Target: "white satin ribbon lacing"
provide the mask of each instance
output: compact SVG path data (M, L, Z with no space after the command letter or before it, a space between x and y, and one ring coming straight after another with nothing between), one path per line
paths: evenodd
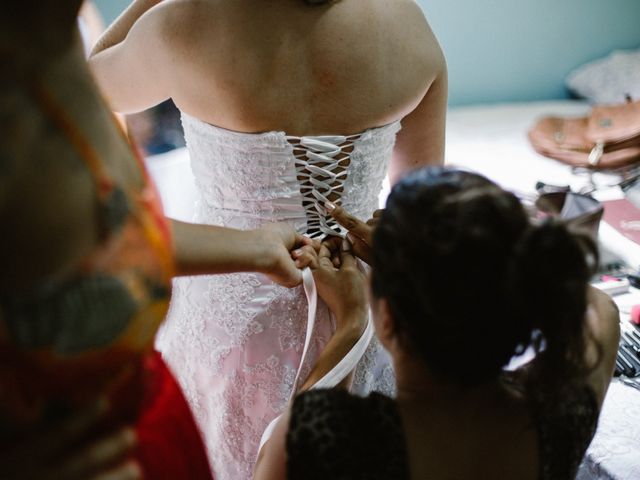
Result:
M313 385L311 389L336 387L351 371L353 371L364 354L373 336L373 327L370 315L369 315L366 328L357 342L343 358L326 374ZM306 337L299 367L294 382L289 404L291 404L297 392L298 384L307 356L315 323L318 297L315 282L310 268L305 268L302 272L304 290L308 301L308 315ZM271 436L281 414L269 423L262 436L258 453Z
M339 197L348 174L348 165L351 160L349 154L360 134L348 136L315 136L301 137L287 136L287 141L292 145L296 171L300 184L300 191L304 199L303 204L307 220L307 233L311 238L315 238L326 235L335 235L340 231L340 227L332 218L327 216L324 205L329 200Z

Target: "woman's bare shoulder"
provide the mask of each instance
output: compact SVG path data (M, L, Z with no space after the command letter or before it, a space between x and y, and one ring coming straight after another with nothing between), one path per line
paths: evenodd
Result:
M588 293L589 306L586 316L586 346L585 353L587 365L592 368L588 376L587 381L593 389L599 404L601 405L613 374L620 336L620 317L618 308L614 301L606 294L590 286Z
M141 27L150 33L162 43L162 47L172 50L182 48L186 43L190 42L203 31L214 28L216 23L216 9L212 3L205 0L164 0L145 13L137 23L136 27Z
M399 0L395 1L377 0L363 7L361 12L354 14L360 27L361 33L374 36L376 41L382 42L391 57L402 61L409 62L414 67L422 66L435 73L442 71L446 68L443 52L422 8L414 0ZM370 25L376 25L377 29L372 29Z
M619 310L616 304L610 296L595 288L590 287L588 294L589 305L595 315L587 315L587 326L593 336L598 340L618 344L616 342L619 330Z
M444 63L444 56L438 41L434 33L422 8L413 0L402 0L393 3L398 10L398 14L392 18L396 31L401 32L406 39L410 41L413 47L417 49L423 55L429 58L432 64L436 64L440 65Z

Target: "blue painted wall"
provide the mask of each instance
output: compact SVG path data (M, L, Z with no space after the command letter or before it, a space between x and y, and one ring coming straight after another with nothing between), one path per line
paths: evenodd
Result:
M450 80L450 105L487 102L562 98L567 95L562 84L566 74L586 61L598 58L617 48L640 48L640 0L418 0L442 46L448 61Z
M103 14L105 21L108 24L114 20L130 3L131 5L131 0L94 0L94 2Z
M549 99L566 97L563 81L567 73L582 63L605 55L615 48L640 48L640 0L418 0L441 43L448 61L450 78L450 105L504 101ZM95 0L108 22L112 20L129 4L131 0Z

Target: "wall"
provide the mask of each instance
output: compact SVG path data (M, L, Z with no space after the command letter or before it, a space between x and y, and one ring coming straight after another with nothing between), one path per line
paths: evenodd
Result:
M107 24L113 21L131 2L131 0L94 0L94 2L98 8L99 8L103 15Z
M417 0L423 9L447 56L450 78L450 105L486 102L561 98L566 96L562 82L567 73L584 62L604 55L616 48L640 48L640 0Z
M570 70L586 61L600 57L617 48L640 48L640 0L418 0L441 43L448 60L450 80L450 105L501 101L546 99L564 97L563 79ZM131 0L95 0L108 22L113 20L118 13L129 4Z

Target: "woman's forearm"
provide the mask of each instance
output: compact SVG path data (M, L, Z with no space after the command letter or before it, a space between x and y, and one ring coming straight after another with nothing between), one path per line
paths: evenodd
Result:
M215 226L194 224L179 221L171 220L173 235L173 243L178 275L216 274L221 273L256 271L264 271L267 267L261 263L266 263L265 247L254 231L244 231Z
M111 47L120 43L124 40L134 24L141 16L163 0L135 0L125 10L106 30L95 45L89 57L91 57Z
M337 330L323 350L304 384L301 386L300 391L304 391L309 389L319 380L328 373L345 357L360 338L365 329L368 316L368 311L364 309L361 311L356 311L348 312L338 323L343 326ZM350 384L351 378L351 374L336 386L339 388L346 388Z

